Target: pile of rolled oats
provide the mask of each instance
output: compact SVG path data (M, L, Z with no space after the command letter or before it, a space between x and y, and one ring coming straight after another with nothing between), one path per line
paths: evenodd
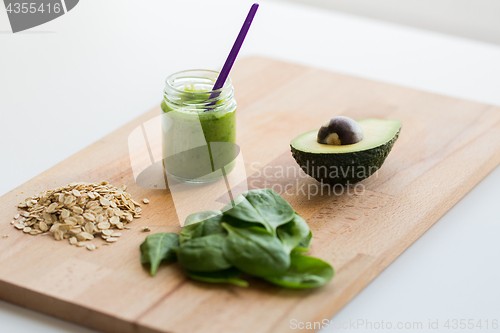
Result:
M119 188L115 187L104 181L100 183L72 183L28 198L17 206L26 210L14 217L15 220L11 222L15 228L32 235L43 234L52 234L56 240L68 239L70 244L81 247L86 246L88 250L95 250L97 246L86 242L99 235L108 243L116 242L121 233L116 230L131 229L125 225L132 222L134 218L140 218L142 210L139 203L133 200L130 194L125 191L127 186L123 185Z

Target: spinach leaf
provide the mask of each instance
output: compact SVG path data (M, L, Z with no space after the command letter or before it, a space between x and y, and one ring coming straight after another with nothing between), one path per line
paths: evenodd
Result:
M310 250L310 246L312 242L313 236L311 231L309 231L309 234L303 239L301 241L293 250L293 251L300 252L309 252Z
M239 278L242 273L237 269L233 267L228 269L220 271L212 272L197 272L185 271L189 278L200 281L212 283L228 283L236 285L242 287L248 287L248 282Z
M180 234L180 245L187 241L191 239L214 234L227 234L221 223L223 216L219 211L208 211L201 213L214 212L218 212L218 214L201 221L196 222L192 220L189 224L185 225ZM203 216L198 216L199 219ZM196 214L192 214L191 216Z
M182 244L192 239L193 238L201 237L203 232L203 227L204 221L200 221L192 224L186 225L184 226L179 235L179 240L180 244Z
M310 231L308 226L304 219L300 215L296 214L291 221L284 225L281 225L277 230L277 235L282 242L284 246L289 254L296 246L300 244L303 239L308 236Z
M289 269L284 274L272 276L264 277L264 279L274 284L284 287L296 289L305 289L318 287L327 283L334 275L334 270L332 266L325 262L317 258L302 255L298 253L291 253L291 264Z
M219 211L215 210L207 210L209 211L204 211L196 213L190 214L186 219L184 225L185 226L203 221L215 216L223 214Z
M203 236L215 234L222 234L226 236L227 232L222 226L222 222L224 218L224 215L218 215L213 217L209 218L204 221L203 230Z
M274 235L278 227L288 222L293 218L295 213L292 207L277 193L271 189L257 189L245 192L223 208L223 214L229 216L238 221L255 224L259 224L265 227L268 231Z
M228 231L228 235L224 243L223 248L224 255L231 264L242 271L255 276L265 276L284 273L290 265L290 257L279 239L260 227L240 228L236 228L226 223L222 223L222 226Z
M177 252L179 248L179 236L174 233L157 233L148 236L140 246L141 254L141 260L142 264L151 264L151 275L154 276L162 260L171 261L175 261L177 257Z
M225 236L221 234L216 234L195 238L194 238L181 244L178 253L178 260L180 265L187 270L195 272L212 272L227 269L233 266L224 258L222 247L225 242Z

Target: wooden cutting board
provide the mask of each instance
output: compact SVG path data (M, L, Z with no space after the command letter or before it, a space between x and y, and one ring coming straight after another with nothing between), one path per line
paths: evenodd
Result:
M238 107L238 142L244 155L249 188L289 185L283 196L308 222L314 234L311 254L332 263L337 274L330 284L315 290L301 291L281 289L253 279L249 288L198 283L188 280L176 264L162 267L153 279L139 262L139 246L146 236L140 227L149 225L153 231L179 232L180 228L169 190L142 189L135 184L129 158L127 138L134 129L159 114L160 108L156 108L0 198L0 235L8 234L9 238L0 238L0 298L24 306L106 332L218 332L289 332L291 319L306 322L329 318L337 312L495 167L500 163L500 108L263 58L247 58L238 62L232 73ZM105 180L115 185L125 184L135 199L147 198L152 202L144 208L143 217L134 221L118 242L92 252L69 245L67 241L56 242L51 236L30 236L16 230L9 223L17 212L16 204L27 196L75 181L95 182ZM401 134L386 162L378 174L362 182L364 193L338 195L325 193L308 196L307 186L318 184L311 178L278 173L284 168L298 171L289 151L289 142L298 134L315 128L334 115L346 115L356 119L371 117L400 119L404 125Z

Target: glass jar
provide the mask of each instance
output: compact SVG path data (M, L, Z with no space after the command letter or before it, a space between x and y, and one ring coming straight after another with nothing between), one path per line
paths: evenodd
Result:
M167 78L164 93L164 98L161 104L162 112L162 132L163 163L165 171L170 175L181 181L199 183L215 181L231 171L234 167L234 160L239 151L236 145L236 102L233 96L234 90L229 76L221 90L211 91L220 72L206 70L188 70L172 74Z

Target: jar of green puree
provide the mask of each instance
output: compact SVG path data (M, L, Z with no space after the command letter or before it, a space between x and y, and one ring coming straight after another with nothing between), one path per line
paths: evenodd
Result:
M223 87L217 90L212 90L220 72L208 70L188 70L172 74L166 80L163 100L161 104L162 112L162 135L163 165L168 177L172 176L179 181L195 183L202 183L215 181L223 177L234 168L234 161L239 151L236 141L236 113L237 105L233 95L234 91L231 80L227 78Z

